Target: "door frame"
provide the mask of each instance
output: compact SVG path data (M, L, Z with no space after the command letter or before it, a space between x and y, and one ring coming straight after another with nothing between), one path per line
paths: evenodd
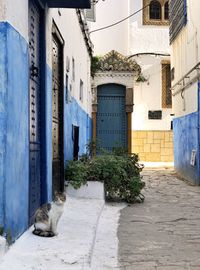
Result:
M60 61L61 75L61 87L62 91L60 93L60 104L59 104L61 107L60 111L61 115L61 121L60 119L61 124L60 128L62 129L60 130L61 140L60 152L61 158L61 172L60 187L60 191L63 192L64 190L64 47L65 43L63 38L54 20L52 22L52 41L54 36L59 41L62 48L61 51ZM54 194L53 178L53 174L52 177L52 191ZM53 160L53 155L52 157L52 162ZM53 78L53 73L52 76ZM53 117L52 120L53 122Z

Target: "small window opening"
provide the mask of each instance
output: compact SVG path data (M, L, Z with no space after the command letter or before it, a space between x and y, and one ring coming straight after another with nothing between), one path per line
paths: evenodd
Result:
M157 1L151 1L150 6L150 19L154 19L158 20L161 19L161 4Z
M83 101L83 82L84 81L80 80L80 84L79 95L79 100L82 101Z
M75 80L75 61L73 57L72 59L72 78L74 82Z
M168 1L167 1L164 6L164 16L165 20L169 20L169 5Z

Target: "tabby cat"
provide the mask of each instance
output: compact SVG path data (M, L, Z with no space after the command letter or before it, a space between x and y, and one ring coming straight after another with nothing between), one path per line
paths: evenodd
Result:
M35 220L33 234L43 237L52 237L58 234L57 231L57 225L60 218L62 214L64 209L64 205L66 198L66 194L64 193L56 192L55 195L53 202L44 204L36 211L35 216Z

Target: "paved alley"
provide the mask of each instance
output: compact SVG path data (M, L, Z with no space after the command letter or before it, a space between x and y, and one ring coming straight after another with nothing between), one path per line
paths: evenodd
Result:
M136 204L125 208L121 211L120 224L118 229L119 247L118 252L120 269L133 270L200 270L200 258L199 254L200 248L200 188L196 186L192 186L184 181L177 179L173 171L169 170L145 171L143 173L145 182L146 182L145 194L146 198L144 204Z
M58 229L59 235L53 238L42 238L34 236L31 228L26 232L11 247L5 256L1 259L0 266L0 270L107 270L111 269L132 270L200 270L200 258L199 254L200 248L200 187L193 186L177 178L172 169L156 170L150 171L144 170L143 175L146 186L144 192L146 198L144 203L140 204L129 205L121 203L108 203L104 204L104 200L74 198L68 197L65 207L64 213L60 220Z

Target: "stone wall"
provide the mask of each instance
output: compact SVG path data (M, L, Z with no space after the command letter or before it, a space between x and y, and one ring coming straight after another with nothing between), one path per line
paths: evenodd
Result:
M139 154L139 157L141 161L152 162L173 162L174 157L173 156L173 132L171 131L132 131L132 152L135 153Z

